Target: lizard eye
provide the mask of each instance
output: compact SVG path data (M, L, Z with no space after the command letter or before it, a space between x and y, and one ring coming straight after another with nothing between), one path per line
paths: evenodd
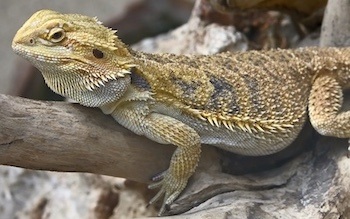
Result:
M49 38L52 42L57 43L61 41L65 38L65 34L63 29L61 28L54 28L50 31L49 36Z

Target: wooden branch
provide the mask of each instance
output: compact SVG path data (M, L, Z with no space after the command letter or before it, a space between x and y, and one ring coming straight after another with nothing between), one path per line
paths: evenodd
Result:
M144 137L135 135L128 130L120 126L109 116L104 115L99 109L88 108L75 104L60 102L38 101L0 94L0 164L43 170L88 172L128 178L140 182L148 182L150 177L158 172L167 168L174 147L167 145L160 145L149 140Z
M60 102L37 101L0 94L0 164L17 166L34 169L40 169L62 171L77 171L119 176L147 183L148 177L167 166L174 147L156 144L121 127L110 117L105 115L97 109L88 108L75 104ZM197 171L183 197L177 201L178 205L173 206L172 212L177 214L199 205L190 212L193 218L201 218L208 216L217 216L224 219L227 213L232 211L244 213L246 209L257 210L264 206L267 210L269 216L280 216L285 214L284 210L275 211L276 207L282 210L288 203L286 211L294 215L314 215L319 213L320 206L328 206L337 211L336 215L342 214L346 208L347 199L349 180L348 174L344 174L349 169L348 160L344 156L346 147L337 147L331 150L325 145L314 157L307 154L280 168L255 175L249 175L237 177L221 173L215 150L204 147L201 166L203 171ZM333 194L320 197L316 203L302 207L294 208L300 197L307 202L308 198L324 194ZM337 194L340 190L344 197L339 199ZM343 141L334 144L341 145L347 142ZM206 210L209 206L216 206L211 210ZM331 146L333 141L324 143ZM230 191L237 191L232 193L222 194ZM221 200L226 200L224 206ZM264 203L265 198L270 201ZM289 200L284 203L280 200ZM320 193L320 189L325 192Z

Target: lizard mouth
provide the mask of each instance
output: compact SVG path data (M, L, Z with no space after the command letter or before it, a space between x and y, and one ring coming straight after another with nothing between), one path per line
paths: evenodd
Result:
M39 63L45 62L46 63L52 63L65 62L73 59L71 58L67 59L69 58L62 56L58 56L60 55L56 54L43 53L43 51L35 51L37 50L33 48L35 47L27 48L29 46L24 46L24 45L14 42L12 42L12 48L15 53L20 56L32 62L35 66L40 65ZM79 59L75 61L79 62Z

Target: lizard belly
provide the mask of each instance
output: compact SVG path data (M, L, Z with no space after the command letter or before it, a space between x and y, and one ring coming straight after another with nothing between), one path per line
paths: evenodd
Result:
M295 139L296 135L290 136L286 136L286 138L279 138L271 139L267 140L267 139L260 138L250 133L245 132L241 131L233 132L229 130L230 133L225 133L218 131L219 132L204 133L200 135L202 143L212 145L231 152L243 155L254 156L259 156L271 154L275 153L283 149L289 145Z
M201 138L201 143L206 144L212 145L231 152L243 155L254 156L259 156L271 154L275 153L283 149L291 144L298 134L303 127L302 122L299 127L295 127L287 133L278 137L274 134L270 134L267 136L262 133L255 133L245 132L241 130L237 130L233 131L229 130L224 127L214 127L207 123L190 118L183 119L179 118L184 122L196 130L199 134Z
M247 132L237 129L233 131L226 128L224 126L218 127L213 126L207 122L193 117L182 112L180 110L162 105L156 106L156 111L163 114L173 117L193 128L200 136L202 144L206 144L215 146L224 150L243 155L254 156L261 156L275 153L290 145L297 136L302 128L306 118L306 111L300 120L299 125L294 126L293 128L289 128L288 132L281 134L269 133L271 134L261 133L253 133Z

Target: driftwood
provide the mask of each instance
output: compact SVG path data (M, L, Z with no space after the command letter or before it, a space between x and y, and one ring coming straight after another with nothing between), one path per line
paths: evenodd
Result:
M183 214L171 218L317 218L350 218L350 161L346 156L347 140L321 137L310 134L310 130L306 127L294 144L299 147L292 147L276 155L256 158L239 156L221 152L212 147L204 146L200 164L188 187L181 196L170 208L169 214ZM116 124L111 117L103 115L99 109L86 108L72 103L36 101L0 94L0 164L40 170L75 172L85 172L122 177L148 184L150 176L167 168L174 147L157 144L134 134ZM23 210L17 216L24 218L77 218L132 218L128 216L118 214L122 205L121 195L116 195L114 179L88 175L78 175L73 187L62 191L76 195L73 204L79 210L73 211L71 205L63 203L69 198L63 197L61 193L54 193L55 186L37 186L38 182L49 181L65 183L64 176L47 175L43 176L38 173L33 184L28 185L22 181L16 183L30 190L43 192L29 205L22 204ZM10 197L9 200L15 200L11 194L15 189L9 187L0 197ZM140 211L144 211L144 203L139 204L134 201L131 206L135 206ZM96 198L92 198L87 191L98 194ZM200 28L207 28L208 25L197 23ZM141 192L147 201L149 194ZM144 188L144 186L127 185L131 187ZM148 213L141 213L135 216L151 215ZM0 194L3 185L0 177ZM233 176L227 172L242 174ZM157 40L150 45L166 45L157 44ZM167 41L165 37L158 41ZM303 153L301 148L308 148ZM227 36L233 36L231 31ZM90 201L92 206L87 205Z
M102 114L99 110L86 108L75 104L37 101L3 95L0 95L0 109L2 113L0 117L0 164L10 165L36 169L88 172L129 178L141 182L148 182L148 177L160 170L165 169L174 148L156 144L142 137L134 135L129 131L117 125L109 117ZM311 152L304 153L281 167L258 174L250 174L242 176L233 176L220 172L221 167L218 154L212 147L204 147L200 166L184 195L172 208L170 213L180 213L195 207L191 212L191 218L213 217L218 218L226 218L228 214L236 218L269 218L274 217L293 218L297 217L310 218L321 218L325 215L344 216L349 212L350 170L349 159L345 156L347 142L330 138L322 138L317 147Z
M151 175L167 167L171 155L174 148L160 145L142 137L135 135L128 130L119 126L108 116L103 115L100 110L83 107L79 105L62 102L51 102L37 101L16 97L8 96L0 94L0 131L0 164L36 169L72 172L87 172L122 177L141 182L148 183ZM143 164L148 168L142 168Z

